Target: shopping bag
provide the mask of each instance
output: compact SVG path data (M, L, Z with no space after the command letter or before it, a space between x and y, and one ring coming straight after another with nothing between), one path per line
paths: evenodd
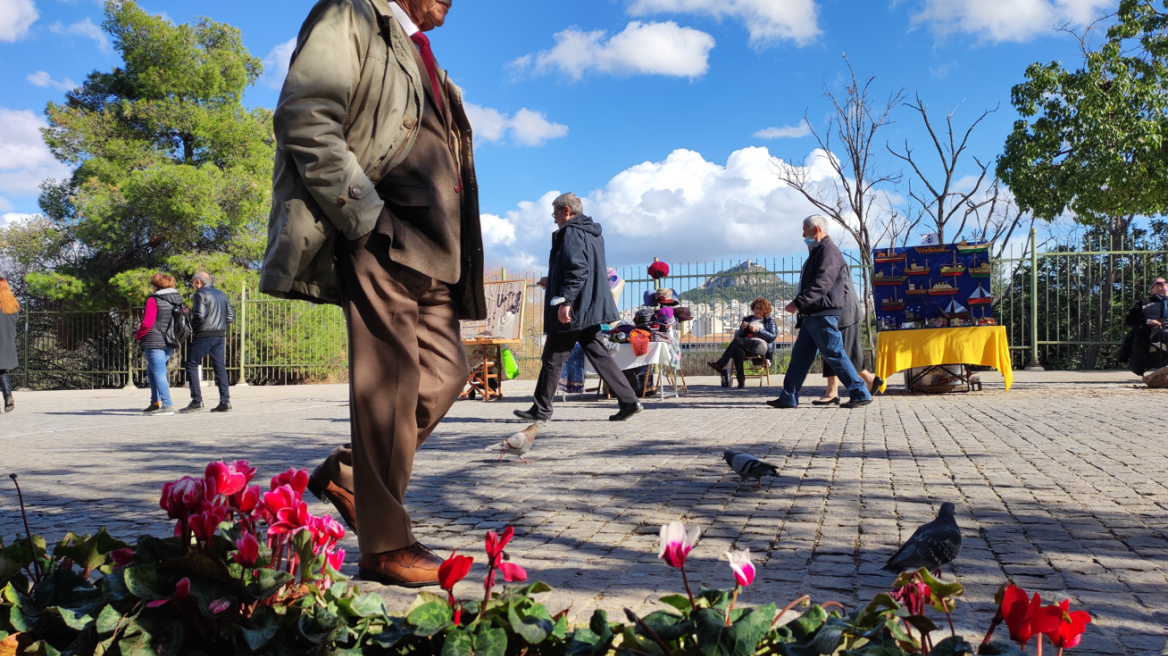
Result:
M517 378L519 374L519 368L515 357L510 349L503 349L502 356L503 369L507 380L512 380Z

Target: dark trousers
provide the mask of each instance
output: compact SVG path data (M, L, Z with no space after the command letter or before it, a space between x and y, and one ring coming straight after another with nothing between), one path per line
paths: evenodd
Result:
M736 336L730 343L717 363L724 368L732 360L734 364L738 382L745 382L744 363L747 357L760 357L766 354L765 348L761 354L757 352L757 342L753 342L752 338Z
M220 403L228 403L230 399L229 390L229 384L225 360L225 337L202 337L194 340L189 348L187 360L184 364L187 374L187 379L192 401L202 403L203 399L197 367L204 358L209 355L211 359L219 392Z
M611 357L607 349L600 341L600 326L593 326L579 331L569 331L548 334L542 357L542 365L533 399L533 414L540 419L546 420L551 418L553 400L564 364L570 355L575 344L579 344L601 378L622 404L629 405L637 402L637 397L628 381Z

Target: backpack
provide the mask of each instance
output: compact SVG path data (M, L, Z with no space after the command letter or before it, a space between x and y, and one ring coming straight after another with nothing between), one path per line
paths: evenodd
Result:
M193 331L185 306L180 303L172 307L172 315L170 323L162 334L164 341L169 348L178 348L192 336Z

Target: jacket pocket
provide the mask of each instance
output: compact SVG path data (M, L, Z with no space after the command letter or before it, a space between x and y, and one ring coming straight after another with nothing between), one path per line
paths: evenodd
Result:
M377 189L382 195L382 199L393 206L402 207L419 207L424 208L433 207L435 200L435 193L432 186L421 186L402 184L386 185L386 189Z

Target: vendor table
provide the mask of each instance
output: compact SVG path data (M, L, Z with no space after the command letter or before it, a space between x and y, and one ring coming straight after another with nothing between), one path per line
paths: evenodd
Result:
M484 401L503 398L502 389L503 376L502 353L504 345L518 344L520 340L477 339L463 340L464 347L471 347L482 355L477 366L473 367L467 382L467 386L459 396L459 400L467 399L473 392Z
M647 366L656 373L658 390L661 399L665 399L665 378L673 388L674 399L679 397L678 377L681 379L681 388L688 394L688 390L681 372L673 367L669 344L662 342L651 342L648 350L644 355L638 356L634 354L632 344L620 344L616 351L610 351L610 355L621 370L627 370ZM589 359L585 356L585 373L596 373ZM643 396L644 390L640 390L639 396Z
M1002 373L1007 391L1011 388L1013 380L1011 357L1004 325L971 327L889 331L879 332L876 353L875 374L886 381L895 373L914 368L947 365L969 364L993 367ZM881 391L887 386L886 382Z

